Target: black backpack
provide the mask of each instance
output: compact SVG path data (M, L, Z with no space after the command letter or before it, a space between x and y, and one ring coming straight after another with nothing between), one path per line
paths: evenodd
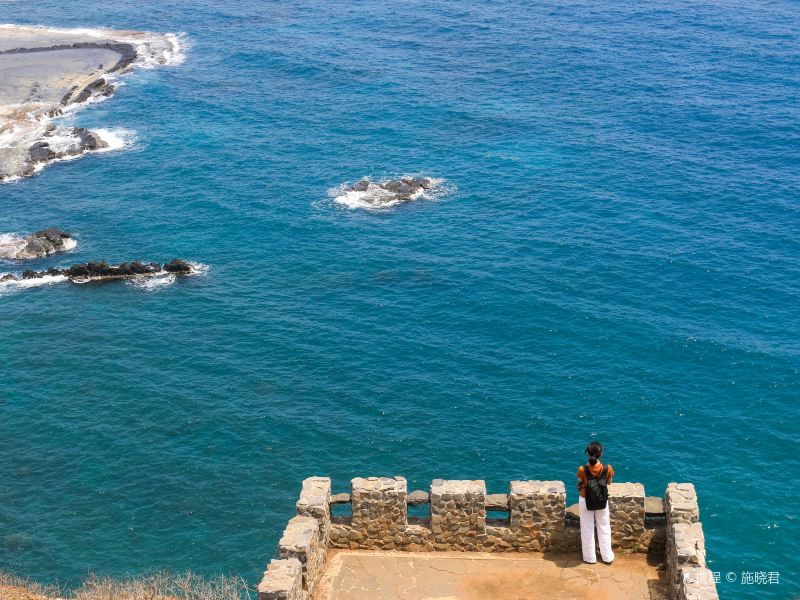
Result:
M601 510L606 508L608 499L608 486L607 479L608 469L607 465L603 465L602 471L598 477L593 476L588 465L584 466L584 473L586 477L585 494L585 502L587 510Z

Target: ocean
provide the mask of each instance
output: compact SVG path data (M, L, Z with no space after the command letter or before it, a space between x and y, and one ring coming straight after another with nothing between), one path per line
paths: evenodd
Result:
M0 185L0 235L57 226L75 234L76 249L25 265L0 264L0 272L84 262L185 259L208 266L202 274L162 285L60 284L0 290L0 570L71 585L91 573L120 576L162 569L238 574L255 583L269 560L306 475L330 475L338 493L357 475L405 475L411 489L426 488L433 478L484 478L491 493L505 492L511 479L562 479L575 503L575 472L587 441L600 438L619 481L641 481L649 495L662 495L668 481L693 481L698 491L711 570L722 573L722 598L790 598L800 593L796 474L800 409L800 13L796 2L451 2L253 1L170 0L146 4L83 0L0 1L0 22L180 33L184 62L129 74L113 98L71 114L65 122L112 131L126 147L53 165L31 178ZM344 183L410 174L442 179L445 193L378 211L343 205L333 199ZM778 585L741 585L742 572L780 572Z

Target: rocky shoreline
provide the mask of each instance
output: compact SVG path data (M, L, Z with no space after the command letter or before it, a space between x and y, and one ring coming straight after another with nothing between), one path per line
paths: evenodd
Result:
M66 268L52 268L42 271L26 270L19 276L9 273L0 276L0 283L16 282L26 280L41 279L49 277L63 277L68 281L74 283L85 283L95 281L107 281L151 277L163 275L189 275L196 272L196 268L190 263L176 258L162 265L156 262L144 263L140 261L127 262L111 265L104 261L91 261L70 266Z
M0 182L31 176L48 163L77 157L83 154L114 149L122 143L103 135L103 130L91 131L85 128L58 126L50 122L68 110L112 96L116 86L114 77L143 65L154 66L179 62L180 50L176 35L128 31L94 30L70 30L50 28L0 25Z

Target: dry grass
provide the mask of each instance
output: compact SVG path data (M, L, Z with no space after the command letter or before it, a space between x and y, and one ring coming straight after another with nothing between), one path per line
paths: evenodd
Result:
M41 598L52 598L59 595L59 589L52 586L44 586L23 578L10 574L0 572L0 600L38 600Z
M239 577L222 576L211 579L205 579L191 573L180 575L161 573L123 579L104 578L91 576L77 589L66 591L52 587L42 586L21 578L0 573L0 600L43 600L48 599L81 600L250 600L253 596L247 583Z

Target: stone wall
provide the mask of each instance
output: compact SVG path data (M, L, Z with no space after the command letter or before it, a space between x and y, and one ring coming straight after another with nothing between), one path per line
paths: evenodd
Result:
M580 551L580 534L575 507L567 508L565 483L558 481L512 481L508 494L488 494L483 480L433 480L429 490L409 493L406 479L402 477L370 477L352 479L350 492L333 495L330 478L314 477L305 480L296 506L297 516L291 519L280 542L277 566L270 566L259 588L259 600L296 600L312 593L322 573L327 550L332 548L419 551L482 551L487 552ZM705 548L694 489L690 484L669 484L666 498L646 498L644 487L637 483L613 483L609 489L613 547L622 552L653 552L666 557L667 576L674 598L700 600L716 598L712 579L710 593L706 584ZM428 516L423 519L408 516L408 506L429 506ZM351 516L332 517L331 506L350 504ZM295 567L299 567L301 591L290 591L296 587ZM490 519L489 511L503 513L504 519Z
M310 477L303 481L300 497L296 504L297 515L315 518L319 523L320 541L323 545L328 546L331 517L330 509L331 501L331 479L326 477Z
M677 600L716 600L718 597L712 573L706 566L706 551L702 525L699 520L699 510L696 493L693 485L689 483L670 483L667 487L665 498L666 528L666 575L671 597Z
M435 550L452 550L475 551L483 549L486 541L486 489L485 482L476 480L445 480L437 479L430 484L430 526L433 536Z
M314 517L302 516L295 516L288 523L279 544L279 558L284 559L295 558L301 563L303 588L311 594L317 582L322 574L327 548L325 544L321 543L319 523Z
M257 589L258 600L307 600L309 596L308 592L303 589L302 578L302 567L299 560L293 559L277 560L273 559L269 564L262 580Z
M610 519L612 534L612 546L646 552L648 541L645 537L645 495L644 486L639 483L612 483L609 487L609 497Z

